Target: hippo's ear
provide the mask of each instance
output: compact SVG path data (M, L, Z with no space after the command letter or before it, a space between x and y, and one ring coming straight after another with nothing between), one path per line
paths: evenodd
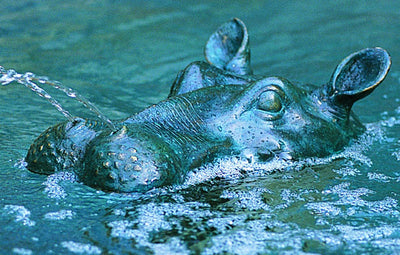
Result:
M337 103L347 105L351 107L354 102L368 95L381 83L388 73L391 63L390 57L387 51L381 48L375 47L377 48L367 48L354 53L345 58L337 67L331 78L328 90L329 90L328 95Z
M210 37L205 47L205 59L211 64L221 69L229 71L239 75L247 75L252 74L252 70L250 66L250 58L249 39L247 29L244 23L239 18L235 18L230 21L220 26Z

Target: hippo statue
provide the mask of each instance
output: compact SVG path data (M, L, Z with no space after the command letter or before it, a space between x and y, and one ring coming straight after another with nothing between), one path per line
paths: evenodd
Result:
M177 75L167 99L121 121L116 121L114 128L101 121L78 118L51 127L39 136L30 147L25 160L30 171L42 174L51 174L57 171L73 171L84 184L106 191L123 192L142 192L161 186L182 183L188 171L222 157L239 157L254 162L265 162L271 159L293 160L309 157L323 157L342 150L351 140L363 132L364 128L351 110L353 103L371 93L384 79L391 65L390 57L384 49L376 47L363 49L348 56L337 66L328 82L321 86L306 85L298 86L281 77L269 77L254 75L250 63L249 37L243 21L235 18L219 27L211 36L205 46L205 61L193 62Z

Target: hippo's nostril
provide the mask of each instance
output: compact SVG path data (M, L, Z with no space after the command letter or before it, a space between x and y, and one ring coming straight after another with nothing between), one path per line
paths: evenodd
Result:
M258 159L261 161L267 161L271 159L276 154L272 152L274 151L272 151L267 149L265 150L259 150L257 151Z
M97 156L98 158L99 159L105 158L104 157L104 153L103 152L99 152Z
M119 177L118 176L115 172L111 172L108 174L108 178L113 179L111 180L115 180Z

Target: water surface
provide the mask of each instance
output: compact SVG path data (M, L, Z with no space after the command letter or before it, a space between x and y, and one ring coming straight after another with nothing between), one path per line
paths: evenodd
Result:
M48 177L28 172L21 162L34 139L48 127L64 119L51 105L20 85L0 87L0 220L1 232L0 249L3 254L286 254L400 254L400 87L400 36L400 4L393 1L235 1L201 1L79 1L21 1L2 2L0 12L0 65L22 72L30 71L38 75L45 75L79 91L112 119L124 118L141 109L166 97L177 72L193 61L203 59L203 46L209 35L222 23L233 17L240 17L248 26L252 50L252 64L256 74L279 75L290 80L318 84L328 81L336 65L348 54L366 47L382 46L391 53L393 65L388 77L372 95L357 103L354 109L367 127L367 132L341 153L325 159L309 159L293 164L250 165L230 159L206 166L189 175L184 185L155 190L146 194L110 194L92 189L74 181L74 177L65 172ZM48 89L72 114L82 117L93 117L91 113L73 100L54 90Z

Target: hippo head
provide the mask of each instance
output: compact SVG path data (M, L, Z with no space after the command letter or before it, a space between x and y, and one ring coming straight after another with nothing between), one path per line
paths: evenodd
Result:
M279 158L284 160L327 156L342 149L353 138L360 134L364 129L362 125L350 111L353 103L369 94L384 79L389 67L389 57L385 51L379 48L368 48L353 54L344 60L336 69L330 82L320 87L295 85L283 78L276 77L256 78L247 84L223 84L204 87L184 93L172 95L167 99L125 120L119 131L102 134L91 143L84 160L86 167L81 179L93 186L105 188L109 190L135 191L182 181L187 171L216 158L234 156L245 158L252 162L264 162L274 158ZM186 76L187 84L191 84L191 76ZM133 159L138 161L132 162L126 159Z
M262 78L251 83L243 89L234 101L228 101L228 106L209 122L213 124L215 132L219 131L225 135L232 137L240 149L242 155L251 160L267 160L273 156L286 159L315 156L326 156L340 150L353 138L361 133L364 129L351 110L353 103L371 93L387 74L390 63L388 53L380 48L368 48L352 54L341 62L334 72L330 81L319 89L312 86L296 86L284 78L276 77Z
M320 87L311 85L296 85L283 78L277 77L263 77L255 76L250 65L249 37L244 23L238 19L234 19L220 26L207 42L205 49L205 56L208 63L202 62L194 62L179 74L171 90L170 97L195 91L203 88L204 93L214 94L218 98L217 92L205 88L223 84L227 90L228 86L236 85L237 94L234 99L227 99L225 103L218 102L219 109L209 108L215 118L210 118L209 123L213 123L213 131L232 138L243 156L250 159L267 160L273 156L286 159L314 156L326 156L343 148L349 140L362 132L364 128L351 110L353 103L371 93L382 81L386 76L391 64L389 54L382 48L367 48L354 53L345 58L335 69L329 82Z
M207 124L213 133L230 138L241 155L251 160L259 160L264 161L274 157L286 159L315 156L326 156L343 148L352 139L365 129L352 112L351 108L354 102L366 96L374 90L387 74L390 64L390 58L386 51L380 48L368 48L352 54L341 62L335 70L330 81L321 87L317 87L309 85L296 85L283 78L277 77L257 78L245 85L225 85L222 93L216 86L205 88L180 95L187 98L198 97L199 93L211 94L219 100L203 110L210 114L204 114ZM190 79L189 75L186 79Z
M71 168L85 184L105 190L122 192L143 191L156 187L181 182L189 170L220 157L241 157L253 162L264 162L274 158L286 160L325 156L341 150L353 138L363 132L364 128L351 111L354 102L370 94L384 79L390 67L390 58L387 52L380 48L367 48L352 54L343 60L334 71L330 81L323 86L303 85L294 84L283 78L254 76L250 64L249 39L245 25L239 19L234 19L220 26L206 44L205 54L207 62L199 61L190 64L178 74L167 99L115 124L115 129L83 119L57 125L44 132L32 145L26 158L29 170L47 174L66 167Z

